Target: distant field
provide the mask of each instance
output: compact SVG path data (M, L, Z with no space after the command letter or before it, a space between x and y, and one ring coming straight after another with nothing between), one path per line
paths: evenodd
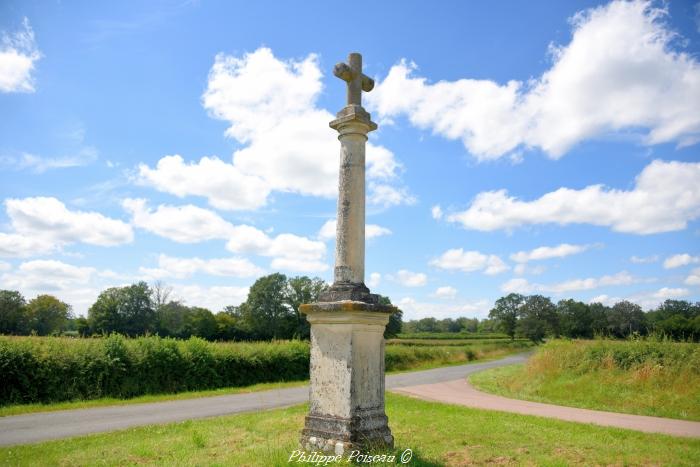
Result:
M386 407L389 423L396 441L397 464L402 451L412 449L413 457L408 465L425 467L479 465L663 465L696 466L700 455L700 440L657 435L569 422L422 401L389 393L386 399ZM110 466L133 465L210 465L287 466L289 456L298 446L298 440L308 409L307 405L298 405L291 408L128 429L123 431L0 449L0 465L32 466L37 465L101 465ZM330 465L352 465L344 462Z
M453 339L444 339L440 338L436 339L426 338L396 338L387 340L387 344L392 345L428 346L465 346L508 345L518 343L520 344L529 342L529 339L519 339L511 340L510 338L474 339L461 339L457 338Z
M20 413L29 404L36 411L38 404L111 399L128 399L145 395L168 394L248 386L256 384L301 381L308 379L309 363L309 343L305 341L288 341L241 343L214 343L195 338L187 340L152 337L129 339L114 335L107 338L0 337L0 405L5 413ZM470 341L468 345L387 345L385 355L386 371L399 371L457 364L510 354L529 347L528 342L482 342Z
M554 341L540 347L538 351L526 364L495 369L475 374L469 380L479 389L508 397L578 407L636 414L700 421L700 344L671 342L594 340L590 341Z
M458 333L442 332L418 332L414 333L402 333L397 336L397 339L427 339L436 340L434 339L447 340L457 339L464 340L471 340L510 339L507 335L498 333L472 333L462 332Z

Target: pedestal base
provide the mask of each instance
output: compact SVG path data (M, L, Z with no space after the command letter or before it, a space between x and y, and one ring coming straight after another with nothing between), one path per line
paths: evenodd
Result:
M302 432L301 445L306 451L320 451L337 454L343 454L354 450L393 449L394 440L388 425L388 419L384 413L377 413L371 414L358 415L350 419L326 416L308 415L305 419L305 427Z
M302 305L299 310L306 315L311 327L310 400L310 408L301 437L301 445L305 450L342 454L355 449L361 450L393 448L393 440L384 408L384 342L383 333L391 313L395 311L394 306L354 301L322 302Z

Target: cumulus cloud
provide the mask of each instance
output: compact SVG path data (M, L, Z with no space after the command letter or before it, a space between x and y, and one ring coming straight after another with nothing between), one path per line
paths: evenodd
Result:
M33 197L20 199L8 199L4 202L13 232L0 234L0 255L8 257L24 257L50 253L66 245L79 242L102 246L113 246L131 242L133 238L133 232L130 225L119 220L110 218L96 212L71 211L61 201L52 197Z
M658 8L648 1L632 1L617 1L577 13L571 20L572 36L568 45L550 45L552 66L539 77L526 82L511 80L503 85L489 80L467 79L431 83L425 78L417 76L417 65L405 60L392 67L387 76L368 97L371 108L387 121L404 114L414 126L430 130L448 139L461 140L465 147L481 161L520 154L521 148L539 148L552 158L559 158L574 145L584 140L623 130L637 131L645 144L674 142L682 146L696 143L700 138L700 117L696 103L700 101L700 65L695 57L674 47L678 35L669 29L665 21L668 14L666 7Z
M629 190L607 188L601 185L592 185L579 190L563 188L547 193L535 200L525 201L509 195L506 190L491 191L479 193L467 210L448 215L448 221L461 224L464 228L485 231L513 228L528 225L555 223L560 225L577 224L589 224L609 227L614 231L638 234L651 234L685 229L688 222L700 217L700 186L697 182L700 178L700 163L690 163L656 160L647 165L637 177L633 188Z
M34 33L27 18L24 18L21 30L14 33L3 33L0 45L0 92L6 93L19 92L25 92L30 93L35 91L33 74L35 63L40 59L41 55L36 45Z
M667 299L682 299L690 294L689 290L684 288L674 288L664 287L655 291L649 291L638 293L623 297L615 296L604 294L592 297L588 303L600 303L607 306L612 306L622 301L628 301L637 304L645 310L650 310L654 309Z
M167 205L159 205L155 210L149 207L146 199L134 199L128 198L122 201L122 206L131 216L131 223L135 226L155 234L180 243L196 243L213 239L227 239L233 230L234 226L212 211L192 205L175 206Z
M665 269L669 269L676 268L687 265L700 263L700 256L692 256L689 254L685 253L683 254L677 254L669 257L664 260L663 266Z
M693 285L700 286L700 268L695 268L685 280L684 283L687 285Z
M193 195L206 197L212 206L228 210L249 210L264 206L273 191L325 197L333 197L337 194L339 161L332 155L339 152L337 136L327 125L335 115L315 105L322 91L322 75L316 55L312 54L301 60L281 60L275 57L270 49L264 47L240 57L218 54L209 73L207 88L202 98L203 105L214 118L224 120L229 124L226 135L240 142L244 147L235 151L230 162L204 157L199 162L186 163L181 156L165 156L152 168L143 164L139 167L138 180L159 190L181 196ZM409 204L414 200L403 187L393 185L402 167L389 149L367 142L367 175L369 182L369 202L385 207L398 204Z
M160 205L154 209L148 206L145 199L125 199L122 204L131 215L133 225L158 235L182 243L194 243L215 239L226 240L226 249L234 253L243 254L254 254L273 258L270 268L304 272L325 271L329 267L325 262L326 246L323 242L292 234L284 233L272 237L258 228L247 225L233 225L214 212L191 205L178 206Z
M398 271L393 277L391 278L403 286L408 287L419 287L423 286L427 284L427 275L423 273L418 273L403 269Z
M366 284L369 288L373 288L377 287L380 283L382 278L381 274L376 272L372 272L369 276L369 279Z
M323 240L334 240L336 237L336 228L337 222L334 218L324 223L318 234L319 238ZM374 224L366 224L365 229L365 236L367 240L378 237L392 234L391 229Z
M507 271L509 268L498 255L487 255L477 251L465 251L461 248L456 249L451 249L446 251L436 259L432 260L430 264L441 269L450 270L459 270L465 272L482 271L488 275L495 275Z
M224 286L209 286L174 284L172 293L173 299L178 300L190 306L197 306L207 308L215 313L224 309L224 307L231 305L235 306L239 305L246 300L249 291L248 287Z
M114 278L109 276L110 271L101 271L91 267L77 266L54 260L32 260L21 263L16 269L0 274L0 281L4 288L20 291L28 300L38 295L48 293L73 306L73 312L84 315L90 306L96 299L100 291L115 284L111 282Z
M575 279L553 284L542 284L532 283L523 278L514 278L501 285L501 291L505 293L518 293L522 294L539 293L547 293L560 294L577 291L591 290L608 286L628 285L639 281L625 271L612 275L607 275L595 278Z
M428 302L420 302L411 297L404 297L399 301L398 306L404 313L404 320L414 320L429 317L433 317L438 319L463 317L475 317L481 319L487 318L492 303L484 299L457 303L447 304L443 302L434 303Z
M433 219L438 220L442 219L443 215L443 213L442 208L438 205L436 205L431 208L431 214L433 218Z
M443 286L437 288L433 295L438 298L449 299L454 298L457 294L457 289L453 287L449 286Z
M587 245L576 245L564 243L559 245L551 247L547 246L538 247L530 251L520 251L511 255L510 254L510 259L519 263L525 263L530 261L564 257L580 253L586 250L591 246Z
M148 268L140 267L139 272L150 279L176 278L179 279L186 278L198 273L202 273L217 276L225 276L242 278L259 276L265 271L258 267L249 260L245 258L226 258L202 259L197 257L189 258L181 258L173 257L161 254L158 259L158 268Z

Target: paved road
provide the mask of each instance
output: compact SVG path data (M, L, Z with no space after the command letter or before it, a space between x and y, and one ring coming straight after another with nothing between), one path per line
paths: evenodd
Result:
M48 440L123 429L136 426L164 423L285 407L308 401L309 393L308 385L293 388L183 400L50 412L4 417L0 417L0 446L33 443ZM390 375L386 376L386 388L391 389L464 379L466 375L485 369L521 362L526 359L528 354L518 354L494 361Z
M678 436L700 438L700 422L608 412L576 408L512 399L481 392L472 387L466 379L462 378L457 380L407 387L397 388L396 392L422 399L471 407L547 417L570 421L622 428L653 433L660 433Z

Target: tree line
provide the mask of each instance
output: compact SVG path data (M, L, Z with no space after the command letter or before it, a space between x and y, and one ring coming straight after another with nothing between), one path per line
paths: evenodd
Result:
M654 310L644 312L639 305L628 301L621 301L610 307L599 303L588 304L571 299L562 300L554 304L550 298L540 295L524 296L520 294L512 293L498 299L489 314L490 318L496 321L499 329L513 338L517 335L525 337L537 342L547 337L592 338L596 336L604 336L616 338L625 338L633 334L644 335L658 334L677 340L700 341L700 302L693 303L682 300L666 300Z
M88 311L87 317L74 317L70 306L49 295L42 295L28 302L16 291L0 290L0 334L25 335L29 334L46 335L64 334L86 336L118 333L126 336L157 335L164 337L187 338L195 336L210 340L240 340L309 339L310 327L306 319L299 311L299 304L315 302L328 285L321 279L304 276L288 277L278 272L259 278L251 287L246 301L236 306L226 306L216 314L204 307L188 306L178 300L171 299L173 289L159 282L152 285L140 282L127 286L110 288L101 292ZM400 310L392 315L385 336L390 337L400 332L402 315ZM382 297L383 304L391 304L387 297Z
M660 334L676 340L700 340L700 304L681 300L667 300L653 310L644 312L639 305L626 301L619 302L612 306L606 306L600 303L585 303L571 299L562 300L554 304L550 298L539 295L525 296L518 294L510 294L497 300L487 319L468 318L464 317L439 319L430 317L404 322L402 333L481 333L502 332L513 338L517 336L539 341L548 336L563 336L573 338L592 338L596 336L623 338L635 333L641 335Z

